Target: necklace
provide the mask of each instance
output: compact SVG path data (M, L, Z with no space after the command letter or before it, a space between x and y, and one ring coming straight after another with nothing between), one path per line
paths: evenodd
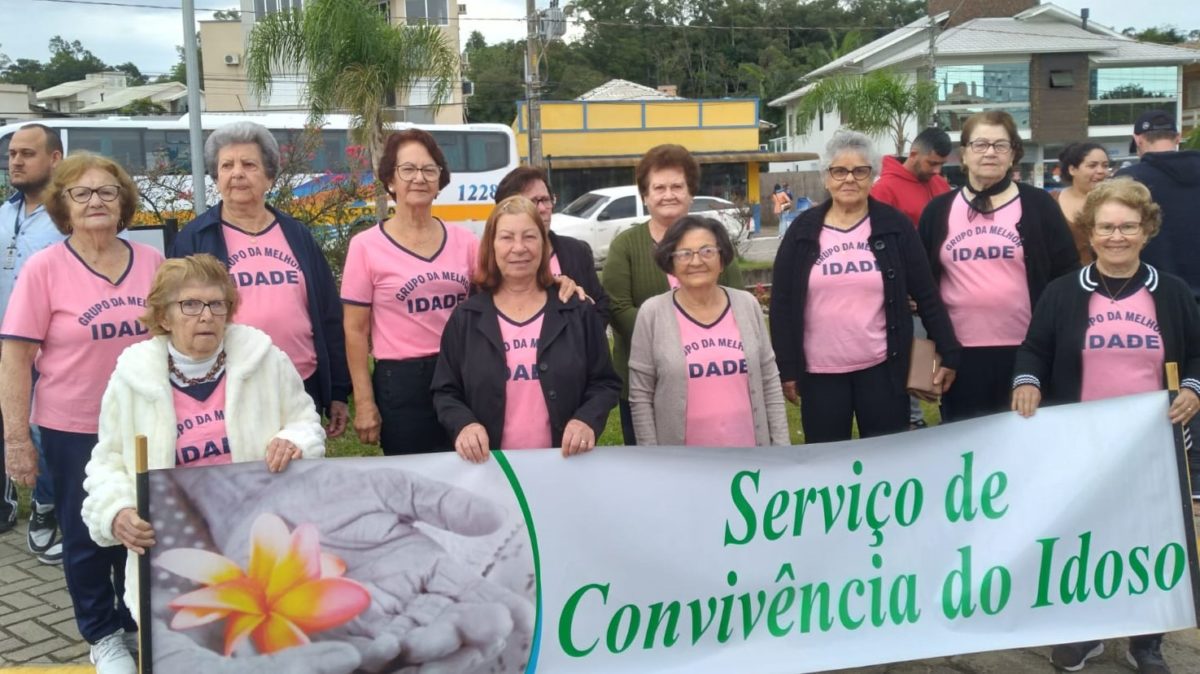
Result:
M171 374L185 385L190 386L211 382L223 370L226 359L226 352L222 351L217 357L211 369L204 376L197 378L190 378L183 375L176 366L173 356L168 352L168 367Z
M1101 273L1097 270L1097 276L1098 276L1102 286L1109 297L1111 303L1115 304L1117 302L1117 298L1128 286L1132 281L1136 275L1136 273L1125 280L1115 294L1109 288L1105 280L1105 275Z

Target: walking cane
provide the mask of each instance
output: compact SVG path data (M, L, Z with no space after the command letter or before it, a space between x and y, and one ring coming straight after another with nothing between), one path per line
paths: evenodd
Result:
M139 624L138 638L139 642L139 674L152 674L153 664L151 640L152 622L150 588L151 580L150 553L148 549L144 554L138 556L138 575L137 580L139 592L138 620ZM149 504L149 481L147 451L147 438L143 435L136 435L135 440L136 484L137 514L143 520L150 523Z
M1172 424L1172 433L1176 449L1180 489L1182 493L1181 503L1185 532L1189 554L1189 567L1193 598L1193 604L1196 608L1197 623L1200 624L1200 565L1197 561L1200 551L1197 546L1197 537L1192 502L1191 478L1187 448L1186 430L1184 424ZM1169 396L1168 405L1173 404L1180 391L1180 381L1178 363L1168 361L1165 365Z

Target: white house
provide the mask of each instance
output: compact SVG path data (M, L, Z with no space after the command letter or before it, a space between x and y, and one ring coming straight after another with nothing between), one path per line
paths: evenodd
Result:
M785 134L772 141L772 150L821 152L830 135L841 126L840 114L833 109L815 119L807 135L797 132L796 107L812 83L829 76L859 74L888 68L909 78L929 78L931 25L938 25L933 58L938 95L937 119L955 140L965 118L982 110L1004 110L1012 114L1026 143L1024 169L1039 182L1043 172L1031 170L1044 161L1052 161L1067 143L1088 139L1103 144L1114 158L1128 156L1132 122L1146 109L1168 109L1184 120L1185 65L1200 63L1200 53L1191 49L1138 42L1051 3L1037 5L1035 0L995 3L994 9L1013 11L1014 3L1021 11L1011 16L988 16L988 3L976 3L973 17L937 9L963 7L961 2L930 2L933 13L847 54L803 76L797 89L767 104L787 109ZM907 136L911 139L928 120L912 120ZM805 170L809 165L772 166L772 170ZM880 150L893 151L891 140L881 139Z
M76 113L88 106L103 102L107 97L127 87L127 74L118 71L87 74L85 79L63 83L43 90L36 93L37 103L47 109L64 113Z

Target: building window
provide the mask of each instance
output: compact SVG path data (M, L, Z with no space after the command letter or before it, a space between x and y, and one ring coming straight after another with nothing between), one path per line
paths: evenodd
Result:
M254 0L254 5L256 16L260 17L270 13L292 9L300 9L302 6L302 0Z
M409 25L426 23L437 25L447 25L449 16L448 7L448 0L405 0L406 20Z
M1149 110L1161 109L1174 110L1179 96L1178 81L1178 68L1174 66L1152 67L1098 68L1090 71L1089 125L1102 126L1123 126L1132 124L1140 114Z
M936 67L936 79L938 86L938 105L976 105L984 103L1008 103L1027 102L1030 97L1030 66L1028 62L973 65L942 66Z
M1031 108L1027 102L1013 105L977 105L973 106L963 105L945 106L939 105L937 112L938 123L939 127L950 132L961 131L963 125L968 118L977 113L1000 110L1010 114L1019 129L1031 129Z

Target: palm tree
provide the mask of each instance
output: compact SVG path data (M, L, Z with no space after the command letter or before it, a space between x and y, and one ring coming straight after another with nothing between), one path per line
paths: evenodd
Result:
M904 154L907 141L905 130L911 119L923 120L931 118L938 91L935 83L924 80L913 82L903 75L887 70L880 70L860 75L838 75L821 80L800 100L796 114L796 126L800 134L807 134L817 114L830 109L839 110L846 126L872 136L888 134L895 143L897 156Z
M369 0L310 0L302 8L268 14L257 21L249 37L246 58L247 78L254 96L270 94L275 73L300 72L307 75L304 93L312 123L319 125L325 115L342 110L351 114L352 139L368 148L371 166L378 166L387 130L387 97L394 93L399 99L419 82L428 85L435 109L448 100L460 78L457 49L448 44L442 30L432 25L391 25L376 3ZM377 216L386 217L386 200L381 190L377 190Z

